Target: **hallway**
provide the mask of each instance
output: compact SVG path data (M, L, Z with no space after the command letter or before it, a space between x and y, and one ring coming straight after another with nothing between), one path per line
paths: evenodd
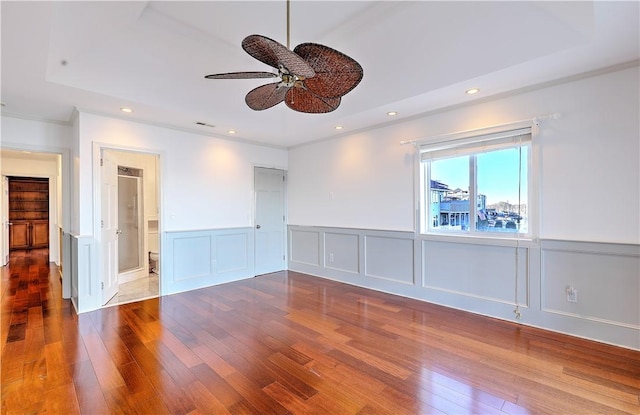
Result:
M2 356L2 413L37 413L46 408L52 413L77 413L77 401L70 377L69 366L63 357L70 356L84 349L79 331L77 316L70 301L62 299L60 275L57 267L49 265L49 249L36 249L29 251L11 251L9 265L1 268L2 312L1 328Z

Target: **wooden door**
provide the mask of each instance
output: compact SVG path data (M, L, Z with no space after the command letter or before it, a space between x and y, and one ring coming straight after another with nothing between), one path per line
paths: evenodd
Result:
M34 220L31 224L31 248L46 248L49 243L49 224L47 220Z
M14 177L8 177L8 184L9 224L10 222L9 240L10 250L21 249L46 248L49 244L49 182L47 178Z
M21 249L28 249L30 246L30 221L12 221L10 223L9 242L10 250Z

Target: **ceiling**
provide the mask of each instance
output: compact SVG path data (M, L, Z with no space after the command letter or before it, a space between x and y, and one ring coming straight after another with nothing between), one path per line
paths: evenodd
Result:
M2 114L69 123L75 109L207 134L286 148L308 142L371 128L412 116L640 59L639 2L554 2L312 1L294 0L291 4L291 48L302 42L322 43L356 59L365 68L362 83L344 97L338 110L327 114L296 113L282 104L263 111L252 111L243 100L249 90L273 80L206 80L204 75L221 72L273 70L241 50L241 40L249 34L260 34L286 44L286 1L282 1L30 2L1 1L1 92ZM476 86L480 93L466 96L465 90ZM122 106L134 109L132 114L121 113ZM388 111L398 111L398 116L388 117ZM212 126L198 126L198 121Z

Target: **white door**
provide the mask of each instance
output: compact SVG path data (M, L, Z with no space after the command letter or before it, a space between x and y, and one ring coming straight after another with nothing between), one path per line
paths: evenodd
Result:
M4 266L8 263L9 253L9 221L8 214L9 208L8 197L9 185L7 176L2 176L2 194L1 198L2 208L2 218L0 218L2 227L1 231L2 243L0 251L0 266Z
M284 174L283 170L256 167L254 171L254 183L256 202L255 235L255 274L259 275L279 271L285 269L285 241Z
M117 210L118 202L118 177L117 164L111 159L107 151L101 150L101 214L102 218L101 227L102 233L101 237L102 245L102 304L104 305L116 295L118 290L118 235L119 235Z

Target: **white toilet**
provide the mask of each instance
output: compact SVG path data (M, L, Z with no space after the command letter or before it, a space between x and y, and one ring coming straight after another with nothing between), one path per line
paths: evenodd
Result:
M159 266L158 268L159 260L159 246L157 226L157 220L156 223L155 229L151 226L154 221L150 221L149 226L148 240L149 258L149 264L150 272L157 274L159 274Z

